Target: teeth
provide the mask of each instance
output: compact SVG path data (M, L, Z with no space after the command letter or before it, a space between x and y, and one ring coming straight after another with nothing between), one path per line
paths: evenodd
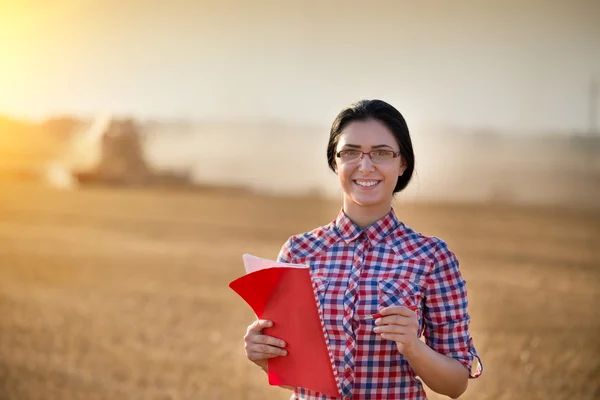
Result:
M368 187L376 185L379 182L377 181L356 181L357 184L361 186Z

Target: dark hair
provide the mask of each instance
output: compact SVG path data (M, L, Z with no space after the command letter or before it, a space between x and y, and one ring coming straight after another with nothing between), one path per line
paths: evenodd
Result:
M377 120L382 123L391 131L400 147L400 152L405 161L407 166L402 176L399 176L395 187L393 193L400 192L407 186L411 179L413 174L415 161L411 138L405 119L399 111L391 105L381 100L362 100L343 109L334 120L331 127L327 151L327 157L329 166L335 173L335 155L340 136L345 127L352 122L357 121Z

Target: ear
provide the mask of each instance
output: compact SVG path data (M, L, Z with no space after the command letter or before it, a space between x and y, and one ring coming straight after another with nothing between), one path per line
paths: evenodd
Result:
M405 159L403 158L405 157L401 157L401 162L399 168L399 175L397 176L402 176L405 171L407 168L407 164Z

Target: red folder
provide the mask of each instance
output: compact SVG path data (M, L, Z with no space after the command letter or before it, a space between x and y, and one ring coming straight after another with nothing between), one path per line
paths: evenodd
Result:
M286 342L287 356L268 359L268 380L271 385L285 385L301 387L335 397L339 397L341 393L331 352L329 350L326 332L322 320L318 298L311 278L309 266L282 263L245 254L243 258L247 274L229 283L229 287L245 300L259 319L273 320L273 327L263 330L264 334L282 339Z

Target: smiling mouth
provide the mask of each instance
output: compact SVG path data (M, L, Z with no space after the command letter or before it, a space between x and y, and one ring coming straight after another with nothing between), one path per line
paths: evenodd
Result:
M357 180L353 180L354 183L359 186L365 188L370 188L375 186L379 184L380 181L371 181Z

